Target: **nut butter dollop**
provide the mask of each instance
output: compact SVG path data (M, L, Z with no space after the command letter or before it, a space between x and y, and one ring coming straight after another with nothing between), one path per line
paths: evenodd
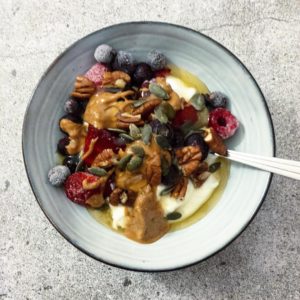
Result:
M60 123L59 125L61 129L69 135L70 142L69 143L66 147L68 154L73 155L78 154L83 148L85 143L85 139L87 132L87 131L86 127L82 124L75 123L68 119L61 119Z
M84 121L90 124L99 129L108 128L116 128L117 118L117 114L122 111L125 107L131 103L131 101L126 99L126 97L133 94L133 91L128 90L123 92L114 93L104 92L106 91L101 91L93 95L90 99L87 106L83 117ZM125 101L116 102L118 99L124 99Z

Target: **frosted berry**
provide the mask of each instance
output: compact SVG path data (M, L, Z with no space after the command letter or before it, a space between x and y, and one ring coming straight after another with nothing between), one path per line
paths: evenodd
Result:
M49 170L48 175L48 179L52 186L58 186L62 185L70 174L70 171L68 167L62 165L58 165Z
M69 114L75 115L76 116L80 116L82 112L82 108L79 102L71 98L67 100L64 105L64 111Z
M92 81L97 85L101 85L104 73L108 70L107 66L103 64L97 63L96 63L86 72L85 77Z
M116 52L111 46L104 44L100 44L96 49L94 53L94 56L97 62L101 63L110 64L116 54Z
M209 126L211 126L217 133L221 138L226 139L234 135L239 126L239 123L235 116L231 114L231 112L224 108L217 108L213 110L212 110L209 115Z
M134 60L132 54L128 52L124 51L118 51L113 63L113 69L116 70L120 70L127 73L131 74L134 70Z
M216 108L220 107L225 108L227 105L228 99L226 95L221 92L212 92L207 98L206 96L207 104L214 108Z
M147 62L151 67L153 71L161 70L162 69L166 67L167 61L166 56L161 52L157 50L152 50L148 53L147 58Z

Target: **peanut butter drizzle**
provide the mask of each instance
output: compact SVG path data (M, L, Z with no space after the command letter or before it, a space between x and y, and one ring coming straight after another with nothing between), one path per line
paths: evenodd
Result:
M105 92L101 91L92 96L89 101L85 111L83 119L88 123L99 129L108 128L116 128L117 118L117 114L121 111L128 105L132 102L125 97L133 94L134 92L130 90L122 92L114 93ZM118 99L124 99L125 101L116 102Z
M85 139L87 132L86 128L83 124L79 124L75 123L70 120L66 119L62 119L59 124L61 129L69 135L70 142L66 147L68 154L73 155L74 155L80 152L83 148L85 143Z
M95 145L96 141L97 143L98 137L96 138L91 140L89 147L89 148L86 153L82 156L82 160L84 160L93 152Z

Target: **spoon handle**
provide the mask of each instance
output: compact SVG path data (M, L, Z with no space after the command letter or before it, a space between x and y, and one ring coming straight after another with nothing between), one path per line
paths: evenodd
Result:
M257 155L238 152L231 150L228 151L228 156L224 157L230 160L244 164L263 170L270 172L288 177L295 179L300 180L300 162L291 160L282 159L274 157L268 157Z

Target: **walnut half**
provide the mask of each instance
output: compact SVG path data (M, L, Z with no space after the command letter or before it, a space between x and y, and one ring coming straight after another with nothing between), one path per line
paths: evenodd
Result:
M109 167L113 165L117 162L117 154L114 153L112 149L104 149L102 152L97 155L92 164L93 167Z

